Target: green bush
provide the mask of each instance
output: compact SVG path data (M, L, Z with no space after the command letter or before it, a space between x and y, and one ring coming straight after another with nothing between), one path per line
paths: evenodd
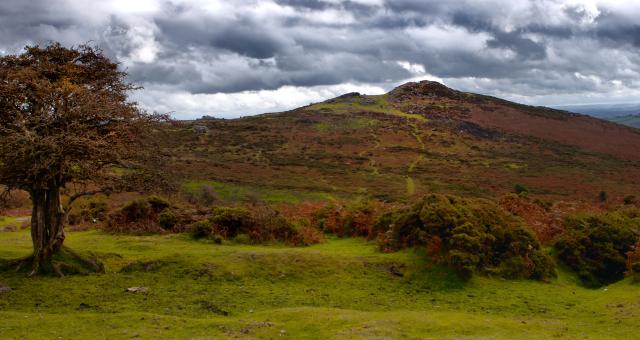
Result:
M108 206L106 202L99 200L90 200L90 201L80 204L78 209L73 209L72 212L68 217L68 221L70 225L77 225L81 223L102 221L106 219L107 216Z
M213 211L209 220L219 233L227 238L233 238L240 233L247 233L253 223L250 212L247 210L242 208L222 207L216 207Z
M148 197L147 201L152 209L156 212L158 213L163 211L168 208L171 207L171 203L167 200L159 196L154 195L149 197Z
M233 239L234 242L241 244L252 244L253 242L251 238L248 234L237 234Z
M564 224L566 230L555 244L559 259L576 272L585 285L592 287L596 287L615 282L623 278L626 267L626 255L639 240L640 224L639 211L635 209L625 209L600 214L582 215L574 215L565 219Z
M393 251L408 247L425 246L450 266L455 269L465 278L469 278L474 271L496 274L505 277L545 280L555 276L555 267L553 262L540 248L540 244L533 233L518 219L499 208L495 203L484 200L468 200L452 196L430 195L411 208L397 210L381 216L376 223L376 228L388 230L378 238L381 248L386 251Z
M514 192L519 195L524 196L528 195L529 191L524 185L520 184L516 184L514 187Z
M158 218L158 222L161 227L166 230L170 230L176 225L178 221L178 217L173 212L169 210L166 210L159 214Z
M190 232L191 236L196 239L209 238L212 234L213 236L213 227L209 221L205 220L194 223L191 227Z

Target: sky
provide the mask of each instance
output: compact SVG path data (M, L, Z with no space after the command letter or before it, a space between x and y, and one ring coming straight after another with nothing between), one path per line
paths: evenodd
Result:
M570 105L596 103L638 103L640 97L640 0L558 0L261 0L105 0L101 1L67 0L0 0L0 54L20 54L24 46L58 41L69 47L87 43L101 48L129 74L129 81L145 88L132 94L132 98L149 111L172 114L177 119L187 119L207 115L226 118L286 110L356 91L366 94L380 94L408 81L435 80L455 89L491 95L532 105Z

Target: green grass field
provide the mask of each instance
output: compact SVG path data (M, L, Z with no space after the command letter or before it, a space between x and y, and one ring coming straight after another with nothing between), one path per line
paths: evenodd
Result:
M514 281L477 277L465 284L445 269L432 265L419 253L412 251L389 254L378 253L375 244L359 239L329 239L321 244L305 248L292 248L279 245L255 246L227 243L220 245L191 240L185 235L145 236L111 236L98 231L69 233L66 244L76 250L95 253L105 262L107 274L59 278L47 277L27 278L22 274L0 274L0 284L12 287L12 292L0 293L0 339L35 338L244 338L421 338L637 338L640 321L640 289L626 280L603 289L594 290L580 287L573 276L561 271L558 279L550 283ZM8 259L29 255L31 244L28 231L0 233L0 258ZM128 287L147 287L148 293L125 293Z
M322 192L297 191L293 190L277 189L265 187L259 187L244 185L212 181L188 181L182 185L185 191L196 194L205 186L212 188L218 198L224 201L234 202L247 200L252 197L267 203L299 203L303 201L317 201L319 202L336 200L331 194Z

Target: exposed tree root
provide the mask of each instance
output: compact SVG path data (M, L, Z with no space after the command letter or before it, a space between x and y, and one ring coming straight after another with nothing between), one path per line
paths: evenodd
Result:
M21 272L27 273L28 276L45 275L54 275L59 277L63 277L69 275L85 275L91 273L104 273L104 265L94 257L83 256L66 247L63 247L49 259L38 259L33 255L25 258L10 260L0 261L0 272L4 271Z

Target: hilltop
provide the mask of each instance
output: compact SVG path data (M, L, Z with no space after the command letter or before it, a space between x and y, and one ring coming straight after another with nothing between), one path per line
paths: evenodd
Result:
M279 195L320 198L366 194L385 200L407 200L428 192L442 192L490 198L511 191L516 183L524 184L536 194L553 199L595 200L599 192L606 191L614 198L633 194L640 189L640 154L636 151L640 142L639 130L571 112L523 105L492 97L454 90L435 82L406 83L383 95L349 94L289 111L230 120L206 120L177 124L166 130L166 151L172 155L173 169L192 186L207 182L224 192L239 195L250 191L268 200ZM207 127L207 133L195 133L194 125Z

